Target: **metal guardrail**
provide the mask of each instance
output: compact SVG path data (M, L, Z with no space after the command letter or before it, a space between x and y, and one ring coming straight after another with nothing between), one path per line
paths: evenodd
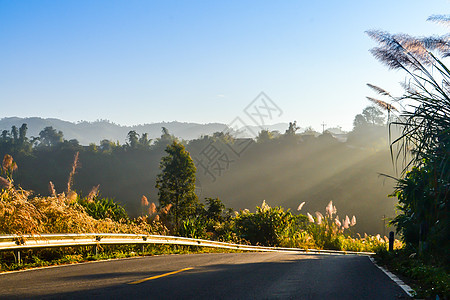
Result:
M281 252L309 253L314 254L343 254L364 255L369 256L375 254L371 252L361 252L329 250L310 249L275 247L258 246L239 244L235 244L223 242L174 236L135 234L94 233L88 233L74 234L46 234L32 235L28 234L24 235L0 235L0 250L6 250L15 251L17 255L16 260L20 261L20 250L40 248L65 247L90 246L94 246L96 255L98 250L98 245L124 245L139 244L143 247L147 244L163 244L184 245L232 249L246 251Z

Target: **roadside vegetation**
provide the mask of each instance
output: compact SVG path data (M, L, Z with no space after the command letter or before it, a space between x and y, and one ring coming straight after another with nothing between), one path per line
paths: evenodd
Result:
M380 263L385 265L390 269L411 279L419 297L434 299L450 299L450 218L449 213L450 203L450 71L445 64L450 54L449 35L417 38L404 34L393 34L377 31L369 31L368 34L380 45L372 50L373 55L391 69L405 71L408 77L404 85L405 93L400 97L394 97L383 89L370 85L376 92L389 99L386 101L369 98L391 114L390 128L399 128L401 132L400 137L392 139L391 150L393 161L401 171L400 177L396 179L396 189L392 196L398 199L398 214L390 223L395 226L405 245L402 249L391 253L379 251L377 257ZM450 16L430 16L429 21L450 25ZM400 113L396 106L401 107Z
M299 129L295 122L282 131L261 130L255 139L234 137L233 132L218 132L187 141L176 138L164 127L159 137L151 139L146 133L129 131L124 144L104 139L95 144L81 145L75 140L65 139L63 133L56 128L46 127L35 137L29 136L26 123L0 131L0 159L6 154L13 156L19 167L14 173L14 185L33 191L35 195L51 196L48 186L50 180L58 193L67 191L67 179L75 153L79 152L79 166L73 176L72 189L84 196L89 194L93 186L99 185L100 198L108 198L122 205L130 217L134 218L146 214L140 202L143 195L151 202L159 203L159 190L155 184L160 174L159 163L167 154L164 149L175 140L183 145L194 161L196 168L195 193L200 203L205 203L205 198L218 198L234 210L253 209L265 199L271 205L295 210L300 202L307 201L305 209L312 211L323 210L330 200L337 204L341 213L358 214L359 221L355 227L357 231L375 234L383 232L383 218L394 216L395 200L386 196L392 191L393 181L381 179L377 174L392 171L387 140L386 114L372 104L355 116L354 127L349 134L336 127L319 133L310 128ZM283 189L283 195L278 194Z
M29 234L38 235L44 233L124 233L174 235L245 244L313 249L327 249L357 251L372 251L387 247L386 239L379 236L360 236L350 230L356 223L356 216L339 217L335 206L330 201L324 217L320 212L315 212L315 217L308 213L304 215L300 213L305 203L299 205L297 214L279 207L270 207L265 201L252 212L247 209L238 211L227 209L219 198L206 198L202 204L193 193L195 186L195 168L189 155L181 144L175 141L167 147L167 155L161 161L161 175L156 183L164 200L158 204L150 203L144 195L141 199L143 215L136 218L129 217L123 206L108 198L102 198L96 185L85 197L72 189L73 177L79 165L77 153L74 158L65 192L57 192L50 181L49 186L50 196L35 195L31 192L14 185L13 174L18 166L11 155L5 155L2 165L0 204L0 234ZM147 246L144 252L137 246L102 246L98 255L93 255L92 247L82 247L41 250L27 250L22 253L22 264L16 264L13 251L0 251L0 261L2 270L12 270L25 267L42 266L57 263L70 263L109 258L170 253L189 253L194 252L229 251L195 247L159 246Z

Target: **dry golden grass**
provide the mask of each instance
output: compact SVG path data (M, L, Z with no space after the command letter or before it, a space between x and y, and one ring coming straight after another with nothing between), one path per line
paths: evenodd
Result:
M29 234L52 233L107 233L166 234L168 230L159 220L150 220L146 218L141 218L134 220L124 220L117 222L107 218L98 220L90 216L78 202L79 198L76 192L72 190L73 177L79 165L79 152L75 154L67 185L67 192L58 194L55 190L53 183L49 183L50 196L33 196L32 192L14 187L11 175L17 167L11 155L5 155L2 165L2 173L7 174L7 178L0 177L0 234ZM91 201L98 193L99 186L95 186L89 194L86 200Z
M11 187L11 182L9 180L4 178L0 176L0 187L4 187L7 188Z
M46 197L40 196L33 196L31 192L18 188L11 187L0 189L0 198L0 234L29 234L52 233L88 233L92 232L113 233L125 233L148 234L155 233L162 234L166 233L167 228L158 222L147 222L146 217L132 221L116 222L110 219L97 220L88 215L82 206L77 203L73 194L67 196L63 193L53 196Z

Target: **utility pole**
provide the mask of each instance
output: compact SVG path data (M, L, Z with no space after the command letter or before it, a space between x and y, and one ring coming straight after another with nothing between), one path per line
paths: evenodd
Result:
M324 132L326 124L324 122L321 124L323 128L322 134L324 134Z

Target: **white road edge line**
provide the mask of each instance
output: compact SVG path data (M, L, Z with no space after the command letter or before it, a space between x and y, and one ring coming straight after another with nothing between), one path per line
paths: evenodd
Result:
M376 263L373 257L369 257L373 264L381 270L392 280L398 285L402 288L409 297L413 298L416 293L411 287L406 284L394 274L382 267L377 264Z

